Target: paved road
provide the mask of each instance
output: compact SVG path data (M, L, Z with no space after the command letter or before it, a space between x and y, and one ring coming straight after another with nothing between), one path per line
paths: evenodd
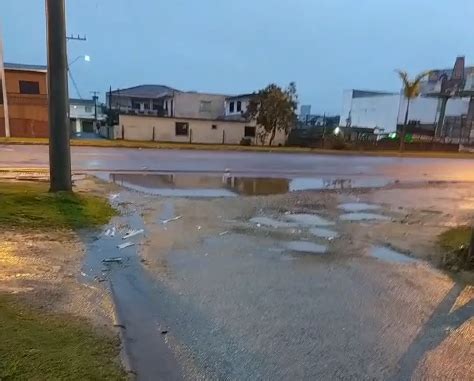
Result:
M359 156L341 156L309 154L268 153L246 152L225 152L182 150L159 150L83 147L73 147L72 163L75 170L134 171L183 171L222 172L229 168L232 172L251 176L259 175L289 177L310 176L384 176L402 180L431 180L474 181L474 160L464 159L436 159L375 157ZM0 168L22 167L43 168L48 167L48 146L10 146L0 145Z

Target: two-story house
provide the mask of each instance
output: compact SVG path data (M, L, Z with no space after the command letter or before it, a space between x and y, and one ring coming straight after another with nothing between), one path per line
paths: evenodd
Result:
M114 90L107 93L107 107L117 111L121 114L150 116L171 117L196 118L206 118L210 119L220 117L224 115L224 103L226 96L218 94L211 94L196 92L186 92L162 85L142 85L129 88Z
M69 103L70 105L70 121L72 134L79 135L84 134L97 133L98 127L106 118L104 111L104 105L98 102L97 99L70 99Z
M2 93L0 90L0 136L5 136L4 101L7 102L8 108L10 131L10 136L15 137L48 137L48 107L47 84L47 67L40 65L30 65L11 63L4 63L7 100L3 99Z

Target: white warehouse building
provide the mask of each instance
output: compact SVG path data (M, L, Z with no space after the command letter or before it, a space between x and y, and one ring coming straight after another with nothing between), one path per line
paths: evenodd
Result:
M420 136L433 136L459 140L464 139L471 140L474 136L474 67L465 67L465 57L457 57L453 69L432 70L426 79L420 82L421 95L415 99L411 100L408 116L408 125L411 132ZM355 132L361 130L378 134L388 134L396 132L404 124L407 108L407 101L402 92L389 92L354 90L344 91L340 123L340 127L349 127Z
M364 128L377 129L380 134L388 134L397 131L397 125L403 125L406 112L407 102L402 93L395 93L374 91L354 90L344 91L340 123L340 127ZM420 96L410 102L409 119L409 124L413 124L433 128L438 121L441 101L437 98ZM467 114L469 106L469 98L453 98L448 101L446 108L446 118L453 117L458 117Z

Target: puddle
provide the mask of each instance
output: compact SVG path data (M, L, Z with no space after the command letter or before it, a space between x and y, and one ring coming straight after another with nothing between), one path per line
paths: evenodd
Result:
M382 187L388 185L391 181L384 178L296 178L244 177L231 176L227 173L220 175L208 175L185 173L168 174L148 173L112 173L105 175L108 180L128 189L154 195L182 197L230 197L238 195L250 196L255 195L261 195L284 194L292 191L338 189ZM98 174L99 177L104 178L104 174Z
M331 240L332 239L338 238L339 236L338 232L329 229L319 228L312 228L309 230L310 234L311 234L319 238L323 238Z
M302 253L311 254L325 254L327 250L327 246L306 241L291 241L284 244L285 248L291 251Z
M290 191L311 190L338 189L369 188L385 187L394 181L387 178L375 177L354 177L352 178L297 178L292 180L290 184Z
M357 212L373 210L378 210L382 208L379 205L363 203L343 203L345 204L341 204L337 207L347 212Z
M300 225L315 226L328 226L335 225L335 223L318 216L319 215L307 214L292 214L285 216L286 219L294 222Z
M370 250L370 255L376 258L387 262L396 263L404 263L404 264L417 262L417 260L406 255L399 253L394 250L387 247L381 246L373 246Z
M258 224L266 227L277 228L293 228L297 226L297 224L289 222L280 221L272 218L266 217L255 217L250 219L250 222L254 224L259 225Z
M372 213L356 212L354 213L350 213L344 214L340 216L340 220L353 222L354 221L389 221L390 219L391 218L381 215Z

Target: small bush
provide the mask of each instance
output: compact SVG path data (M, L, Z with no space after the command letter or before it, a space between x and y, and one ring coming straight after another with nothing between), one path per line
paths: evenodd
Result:
M242 146L250 146L251 144L251 139L249 138L245 138L245 137L241 139L240 144Z

